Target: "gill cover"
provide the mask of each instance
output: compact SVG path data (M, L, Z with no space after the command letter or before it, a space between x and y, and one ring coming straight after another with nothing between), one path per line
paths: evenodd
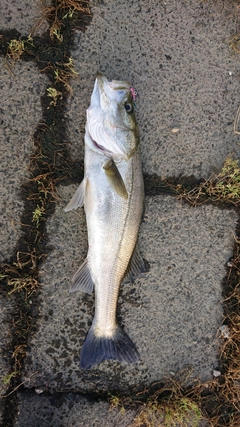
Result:
M96 79L91 99L91 104L87 111L86 136L85 141L93 150L110 157L115 160L128 160L135 151L138 145L138 134L134 111L134 102L132 89L128 82L120 81L115 81L109 82L106 76L99 74Z

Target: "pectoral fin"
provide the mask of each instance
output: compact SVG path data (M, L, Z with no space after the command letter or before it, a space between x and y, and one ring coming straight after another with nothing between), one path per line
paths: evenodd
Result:
M116 192L118 195L125 199L128 199L128 194L124 183L120 173L115 163L112 159L110 159L103 165L103 169L104 169L109 182L111 186Z
M84 203L84 199L86 187L86 181L85 177L79 186L68 204L64 209L65 212L72 211L70 210L77 209L78 207L82 207Z

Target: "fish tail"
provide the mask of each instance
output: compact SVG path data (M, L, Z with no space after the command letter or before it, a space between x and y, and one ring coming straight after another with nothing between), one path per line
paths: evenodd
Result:
M130 364L139 362L140 358L137 350L134 344L125 332L117 325L114 335L111 337L99 337L95 335L93 325L89 331L85 341L82 348L80 360L80 365L81 369L89 369L105 360L116 360Z

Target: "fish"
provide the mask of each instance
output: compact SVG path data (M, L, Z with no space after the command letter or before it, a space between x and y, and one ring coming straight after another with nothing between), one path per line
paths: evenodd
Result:
M123 329L119 326L116 316L117 303L120 286L127 281L133 281L139 274L145 270L145 264L140 254L137 242L139 229L143 212L144 198L144 189L138 131L135 115L135 103L136 93L128 82L116 80L109 81L105 75L99 73L96 78L87 115L85 134L84 178L65 209L65 212L84 206L86 217L88 236L88 252L85 260L73 277L70 292L80 291L90 294L95 290L95 312L92 324L81 349L80 364L81 369L89 369L105 360L116 360L130 364L140 362L140 357L135 345Z

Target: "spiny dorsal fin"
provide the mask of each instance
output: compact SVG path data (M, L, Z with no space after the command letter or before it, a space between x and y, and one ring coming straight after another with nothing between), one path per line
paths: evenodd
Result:
M125 199L128 199L128 194L124 183L120 173L113 159L109 159L103 166L103 170L104 168L107 177L111 186L116 192L118 195Z

